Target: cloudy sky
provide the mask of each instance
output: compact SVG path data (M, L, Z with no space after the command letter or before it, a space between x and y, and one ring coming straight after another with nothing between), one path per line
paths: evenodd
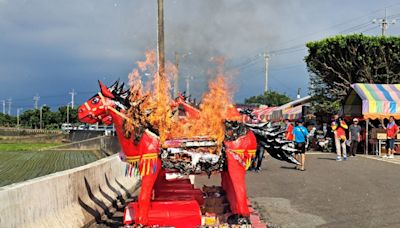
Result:
M370 22L375 18L384 18L386 8L390 20L400 17L400 4L398 0L204 0L165 0L166 51L168 60L174 61L174 51L182 54L180 69L182 79L179 86L183 90L186 86L184 77L190 78L190 91L199 98L206 87L209 69L213 66L209 61L216 56L225 56L227 70L237 72L231 79L235 94L234 100L241 103L245 97L262 94L264 85L264 66L262 53L269 52L271 57L269 88L295 97L297 88L301 88L303 97L307 93L308 75L303 59L306 54L305 42L339 34L362 33L372 35L381 34L378 25ZM98 91L97 78L109 84L118 79L127 80L127 75L135 66L135 62L143 59L145 50L156 48L156 0L0 0L0 101L12 98L12 114L18 108L32 108L33 102L32 97L37 93L41 98L39 103L54 107L67 104L70 100L68 93L73 89L77 90L76 104L81 103ZM400 35L400 24L391 26L388 30L388 35Z

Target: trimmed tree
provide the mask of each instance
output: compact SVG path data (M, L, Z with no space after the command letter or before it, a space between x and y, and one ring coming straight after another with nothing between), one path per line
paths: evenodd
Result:
M245 99L245 104L254 105L263 105L274 106L278 106L282 105L291 101L291 99L285 94L273 91L268 91L261 95L255 96L250 97Z
M314 107L315 111L322 113L332 114L337 112L343 99L351 89L351 84L356 83L377 83L386 84L399 83L400 79L400 37L366 36L360 34L343 36L341 35L306 44L309 53L305 58L306 63L310 74L310 91L313 98Z

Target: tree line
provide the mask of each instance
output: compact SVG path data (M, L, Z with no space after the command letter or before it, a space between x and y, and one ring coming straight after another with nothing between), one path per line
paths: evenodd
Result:
M56 111L52 111L50 107L44 106L42 110L38 109L29 109L20 114L19 119L17 116L13 116L6 114L0 113L0 126L7 127L17 127L18 122L19 120L19 127L34 129L40 129L40 112L42 112L42 129L59 129L63 123L67 123L67 110L69 113L69 123L78 123L77 114L77 108L71 108L70 106L68 111L66 106L59 107Z

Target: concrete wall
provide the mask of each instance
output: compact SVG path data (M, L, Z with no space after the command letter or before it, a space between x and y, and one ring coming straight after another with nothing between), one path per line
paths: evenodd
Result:
M72 142L75 142L84 140L97 137L102 136L104 135L104 131L100 131L84 130L71 130L68 135L68 139Z
M132 193L137 189L138 183L137 178L124 176L125 164L119 161L118 154L102 159L87 165L37 178L20 183L7 186L0 188L0 227L4 228L13 227L81 227L96 220L100 222L104 214L110 213L110 210L120 210L120 205L125 202L122 197Z
M0 127L0 135L3 136L21 136L28 135L47 134L62 134L62 131L58 130L53 130L35 129L30 129L18 128L14 128Z
M99 137L88 139L82 141L70 143L54 147L42 149L45 150L98 150L104 152L104 154L108 156L109 155L117 153L121 150L119 142L117 137L115 136L99 136Z

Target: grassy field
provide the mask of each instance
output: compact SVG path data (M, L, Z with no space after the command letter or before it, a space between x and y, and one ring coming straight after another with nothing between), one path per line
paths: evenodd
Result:
M0 151L34 151L36 150L54 146L61 145L61 143L1 143L0 146Z
M14 183L20 182L37 177L64 170L84 165L97 160L98 159L92 151L37 151L37 149L58 145L56 144L31 144L24 143L20 144L0 144L0 187Z

